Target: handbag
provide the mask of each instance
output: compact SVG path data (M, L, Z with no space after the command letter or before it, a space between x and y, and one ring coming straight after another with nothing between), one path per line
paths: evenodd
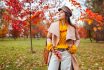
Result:
M51 54L50 52L52 51L50 51L51 49L51 47L49 47L53 45L51 43L47 44L47 41L44 49L43 54L43 56L44 62L47 66L50 60Z
M43 56L44 62L47 66L48 63L48 61L49 53L50 51L45 48L44 47Z

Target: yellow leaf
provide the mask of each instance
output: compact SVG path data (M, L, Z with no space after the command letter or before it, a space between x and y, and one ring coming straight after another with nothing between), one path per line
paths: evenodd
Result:
M98 30L101 30L102 28L103 27L98 27Z
M95 27L92 29L95 31L97 31L97 28Z
M88 24L91 25L93 21L94 20L88 19Z

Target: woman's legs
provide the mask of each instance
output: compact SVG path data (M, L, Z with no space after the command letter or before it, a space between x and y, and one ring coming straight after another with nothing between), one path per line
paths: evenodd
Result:
M71 55L68 51L64 51L62 54L62 58L61 65L61 70L70 70L71 68Z
M59 61L57 57L56 58L56 54L55 56L53 52L49 63L48 70L58 70L59 66Z
M59 53L63 54L62 55L61 68L61 70L70 70L71 66L71 54L67 52L69 51L64 51ZM48 70L58 70L59 66L59 62L60 63L57 57L55 56L57 55L52 54L49 65Z

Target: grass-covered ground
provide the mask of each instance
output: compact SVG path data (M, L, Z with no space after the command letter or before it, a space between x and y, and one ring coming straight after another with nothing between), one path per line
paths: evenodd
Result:
M34 51L35 51L37 52L32 54L30 50L30 39L16 39L18 40L10 39L3 39L5 40L0 39L0 70L47 70L47 67L44 65L43 60L43 56L42 54L45 43L45 39L39 39L41 40L33 39L33 45ZM95 42L95 41L92 43L91 44L89 39L83 40L85 39L81 39L80 47L78 49L77 55L79 62L81 70L104 70L104 42L98 43Z

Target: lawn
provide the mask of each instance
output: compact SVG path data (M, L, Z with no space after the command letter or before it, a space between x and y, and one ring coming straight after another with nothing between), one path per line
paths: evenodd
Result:
M25 39L21 38L22 39L15 39L17 40L11 39L0 39L0 70L47 70L47 68L43 62L43 58L42 54L45 43L45 39L33 39L33 48L35 52L36 50L36 53L31 53L30 48L30 41L29 39ZM78 49L77 55L81 70L104 70L104 42L102 42L96 43L94 40L93 43L92 42L91 44L89 39L81 39L80 47Z

